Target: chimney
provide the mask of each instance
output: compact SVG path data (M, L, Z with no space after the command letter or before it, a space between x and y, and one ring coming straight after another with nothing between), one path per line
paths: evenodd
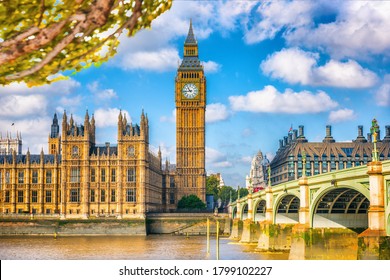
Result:
M287 146L287 142L288 138L287 136L284 136L283 141L283 146Z
M305 126L301 125L299 127L299 137L304 137L304 127Z
M355 141L356 142L366 142L368 141L364 138L363 133L363 127L364 126L360 125L358 127L358 135Z
M377 137L377 141L380 142L381 142L380 131L378 128Z
M292 135L290 132L288 135L288 144L291 144L292 142Z
M367 133L367 140L370 144L372 141L371 133Z
M326 135L324 139L323 140L324 144L325 142L327 143L331 143L335 142L335 141L332 136L331 131L331 125L327 125L326 128Z
M296 141L298 136L297 137L298 132L295 128L293 131L293 135L292 140L295 141Z
M383 141L388 142L390 142L390 126L388 125L386 126L385 127L385 133L386 131L385 138L384 137Z
M279 139L279 149L283 148L283 140L281 139Z
M328 125L326 127L326 135L327 139L328 137L332 137L331 134L331 127L332 126Z
M363 137L363 127L364 126L360 125L358 127L358 137Z

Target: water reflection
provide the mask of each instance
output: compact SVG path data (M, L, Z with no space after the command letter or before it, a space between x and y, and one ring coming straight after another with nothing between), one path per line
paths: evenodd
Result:
M72 259L136 259L140 260L167 259L195 260L216 259L215 248L215 239L211 238L210 246L211 250L210 254L206 253L206 236L191 236L188 238L184 236L158 235L151 235L149 236L95 236L73 237L60 237L56 238L44 236L18 236L0 237L0 259ZM288 253L260 253L255 251L257 244L247 245L235 243L226 238L220 240L220 259L235 260L288 259Z

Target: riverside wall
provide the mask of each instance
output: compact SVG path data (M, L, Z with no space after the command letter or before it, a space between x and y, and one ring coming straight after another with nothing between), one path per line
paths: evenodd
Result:
M227 217L223 215L216 216L209 214L188 213L182 214L170 213L152 214L143 219L127 219L105 218L75 219L68 219L62 220L58 218L54 217L48 219L42 218L14 217L0 218L0 235L45 235L66 236L89 235L122 235L135 236L153 234L201 235L207 234L207 218L210 222L210 233L215 234L217 230L216 221L219 220L219 233L222 234L226 231L230 230Z

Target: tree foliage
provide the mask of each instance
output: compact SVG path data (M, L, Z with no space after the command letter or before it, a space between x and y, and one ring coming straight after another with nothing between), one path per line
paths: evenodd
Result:
M99 65L110 58L116 53L119 42L118 37L126 30L129 37L141 29L150 27L153 20L171 7L172 0L0 0L0 84L8 84L14 81L24 81L30 86L38 85L51 82L50 77L66 70L78 71L92 65Z
M206 179L206 194L210 194L214 195L215 200L218 195L219 189L218 190L219 184L219 180L214 176L208 176Z
M192 195L187 196L183 196L178 202L178 208L181 209L185 208L188 209L202 209L206 207L205 203L198 197L197 196L192 194Z

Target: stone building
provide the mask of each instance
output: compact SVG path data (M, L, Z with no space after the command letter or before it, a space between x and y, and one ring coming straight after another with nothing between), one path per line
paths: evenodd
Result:
M52 130L49 136L49 155L45 155L43 151L38 155L31 155L29 151L24 155L17 155L15 151L10 155L0 156L0 186L3 196L1 203L1 213L59 214L64 217L81 217L85 218L96 215L123 217L143 217L145 213L152 211L164 211L162 200L162 185L163 175L161 163L161 152L156 155L149 150L149 126L147 116L142 112L140 124L128 124L126 118L121 112L118 117L118 141L116 145L97 145L95 141L95 120L86 112L83 125L78 125L64 113L62 123L62 132L60 136L57 115L53 119Z
M322 142L309 142L304 135L304 126L299 126L299 130L293 130L286 136L279 141L279 148L274 158L271 163L271 184L275 185L300 178L302 175L303 166L302 155L306 154L306 175L309 176L362 165L366 164L371 161L373 147L371 134L367 133L367 139L363 134L363 126L358 126L358 134L355 140L348 142L336 142L332 135L331 126L327 125L325 136ZM385 136L382 140L380 136L380 131L378 131L378 141L377 146L381 162L390 158L390 126L385 127L386 132Z
M12 133L7 132L5 137L4 139L1 133L0 138L0 155L10 155L15 151L19 156L22 152L22 139L20 131L16 133L16 137L14 139L11 134Z
M269 160L268 160L265 155L264 157L261 151L259 151L253 158L251 163L251 167L249 175L246 176L246 188L249 190L251 187L254 192L265 189L265 188L267 184L267 168L269 164Z

